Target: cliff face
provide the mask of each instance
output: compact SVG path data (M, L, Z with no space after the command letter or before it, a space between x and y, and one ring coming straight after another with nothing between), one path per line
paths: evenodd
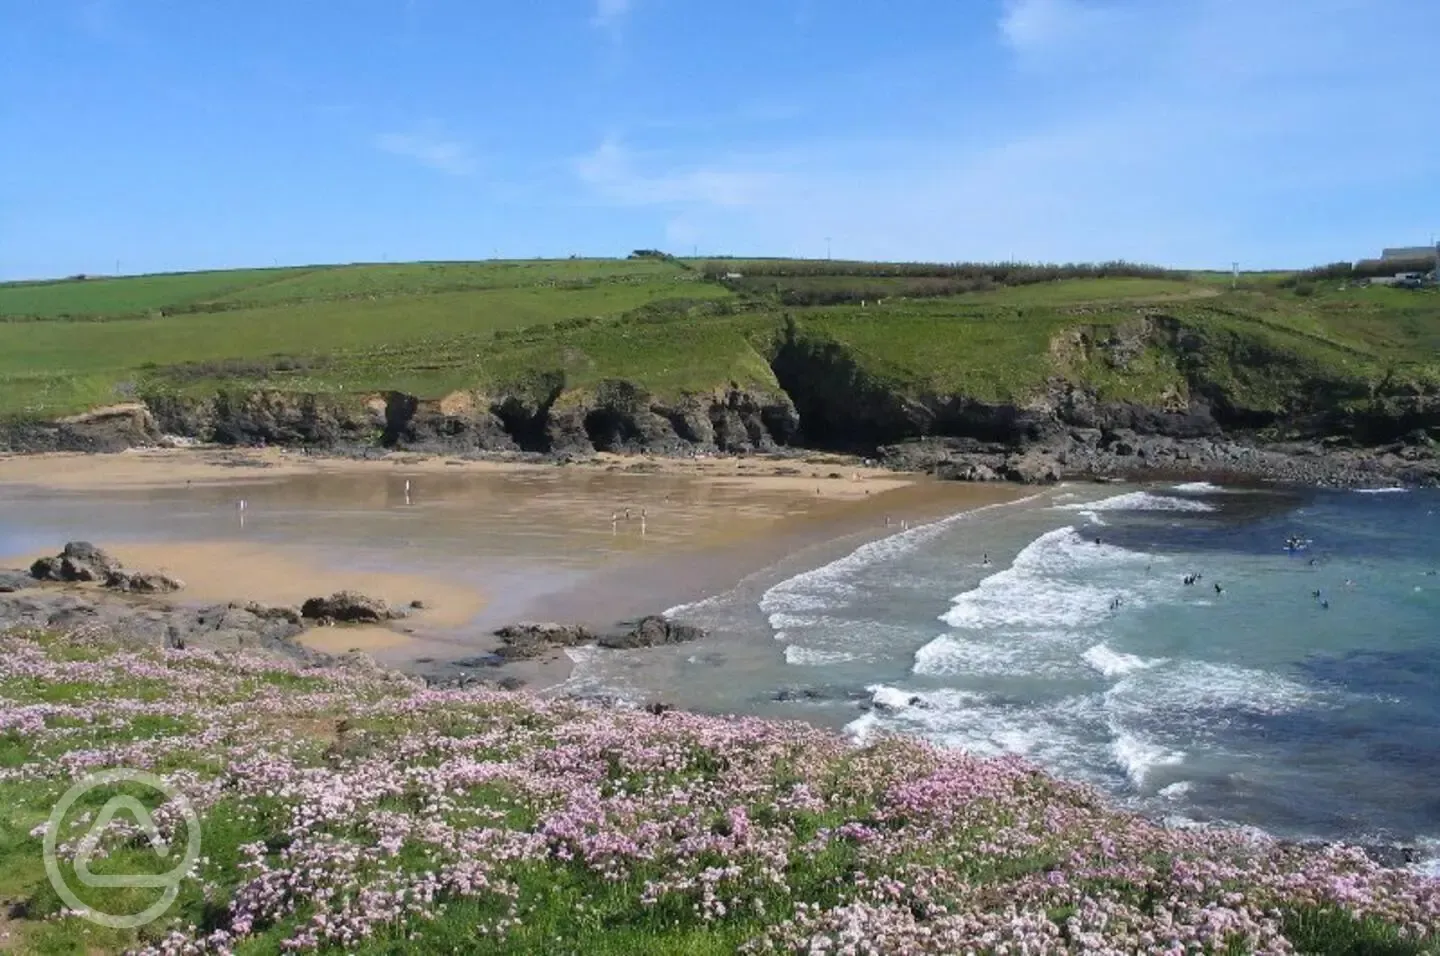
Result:
M18 450L109 450L152 442L164 433L226 444L334 447L378 446L441 453L493 452L590 453L595 451L677 453L696 448L728 452L763 451L796 443L800 428L797 412L788 397L732 387L675 401L660 401L633 383L612 380L592 392L572 394L555 387L495 394L457 392L439 399L425 399L399 392L351 398L270 391L224 392L201 398L154 397L149 401L145 426L107 444L55 426L25 426L46 431L49 440L16 442L20 427L11 428L9 441Z
M808 335L788 324L767 351L776 386L770 389L724 386L674 399L660 399L635 382L615 378L583 390L567 387L562 374L539 374L526 383L495 392L458 392L436 399L395 392L365 395L222 390L202 397L156 394L138 402L53 422L0 424L0 449L112 451L176 435L229 444L269 444L334 448L376 446L444 453L507 452L582 454L599 451L675 454L693 450L762 451L790 445L871 454L879 448L921 439L944 439L1014 457L1038 449L1065 452L1076 444L1124 457L1139 437L1178 442L1335 440L1354 445L1423 444L1440 435L1440 395L1421 384L1388 378L1374 383L1265 338L1150 314L1117 326L1068 328L1051 341L1052 376L1044 388L1020 401L997 401L918 386L838 341Z

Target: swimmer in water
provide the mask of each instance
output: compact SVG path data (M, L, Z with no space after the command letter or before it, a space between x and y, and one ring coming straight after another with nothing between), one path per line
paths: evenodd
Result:
M1223 588L1218 582L1214 584L1214 589L1217 594L1223 593Z
M982 558L982 566L989 567L991 564L987 551Z

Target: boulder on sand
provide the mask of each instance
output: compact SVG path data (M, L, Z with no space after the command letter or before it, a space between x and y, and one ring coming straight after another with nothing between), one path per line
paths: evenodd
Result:
M73 541L66 544L60 554L54 557L41 558L32 565L31 574L36 580L70 582L87 582L104 581L109 574L120 569L120 562L101 549L88 542Z
M706 632L700 627L671 620L660 615L648 615L638 620L629 632L603 636L596 642L602 647L613 649L630 649L688 642L703 638Z
M128 572L121 569L116 569L107 573L103 585L108 589L131 593L155 594L160 593L170 593L183 589L184 583L178 579L162 572Z
M343 623L378 623L403 617L403 612L393 609L383 600L350 591L341 591L326 597L313 597L303 603L300 614L307 619Z
M552 623L522 622L501 628L493 633L502 640L504 646L497 652L500 657L509 660L530 659L540 656L553 649L583 645L595 641L595 635L583 626Z

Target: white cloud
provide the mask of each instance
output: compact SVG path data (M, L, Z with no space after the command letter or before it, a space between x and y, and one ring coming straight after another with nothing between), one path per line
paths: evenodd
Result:
M1095 5L1095 0L1020 0L1005 0L999 26L1003 38L1012 49L1021 54L1042 54L1066 42L1072 42L1091 32L1105 13Z
M633 0L596 0L594 13L591 19L592 25L598 28L607 29L617 28L631 12L633 5Z
M578 177L605 200L624 205L653 205L685 203L725 207L746 206L760 202L778 179L773 173L739 168L718 168L714 166L683 167L648 175L636 168L636 157L615 138L611 137L604 140L596 150L575 160L574 165Z
M671 227L670 241L697 234L715 252L819 255L832 235L835 255L882 258L1075 259L1132 258L1180 266L1227 266L1232 259L1276 268L1346 258L1378 246L1400 244L1420 214L1414 200L1440 172L1440 142L1397 90L1428 88L1425 36L1392 28L1423 0L1380 0L1384 16L1354 0L1312 0L1316 15L1296 18L1271 5L1259 12L1247 0L1185 0L1171 5L1139 0L1012 0L995 26L995 42L1015 54L1008 98L997 122L964 124L889 141L872 132L823 143L809 136L757 149L718 153L697 143L692 150L639 155L612 137L573 166L593 195L616 204L657 207L655 229Z
M461 142L425 133L386 133L375 137L375 145L378 149L399 156L411 159L425 166L448 174L462 176L475 172L476 163L468 147Z

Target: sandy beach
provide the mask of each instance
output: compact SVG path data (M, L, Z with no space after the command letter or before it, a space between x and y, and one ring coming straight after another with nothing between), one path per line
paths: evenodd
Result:
M856 464L848 457L817 454L803 459L759 456L715 456L691 459L626 456L603 453L564 466L542 463L474 460L396 452L374 460L316 456L280 449L195 449L134 449L112 454L55 453L32 455L0 455L0 481L69 490L163 487L186 483L247 483L261 478L275 480L303 475L370 474L385 470L402 477L443 474L482 474L569 471L701 478L760 491L814 495L822 498L848 500L913 484L916 477Z
M363 651L395 667L474 655L495 649L494 627L521 619L558 620L610 630L617 622L723 592L751 573L800 552L840 540L852 543L929 519L1019 496L1013 487L963 485L868 468L837 456L667 459L605 455L573 465L469 461L407 454L369 460L327 458L277 450L165 449L102 455L43 455L0 458L0 506L0 566L19 567L73 539L87 539L112 551L127 567L168 571L187 583L176 599L187 603L249 601L285 606L344 589L361 591L402 607L419 600L425 607L391 626L313 628L301 642L325 652ZM557 655L505 669L537 685L561 682L569 671L568 657Z

